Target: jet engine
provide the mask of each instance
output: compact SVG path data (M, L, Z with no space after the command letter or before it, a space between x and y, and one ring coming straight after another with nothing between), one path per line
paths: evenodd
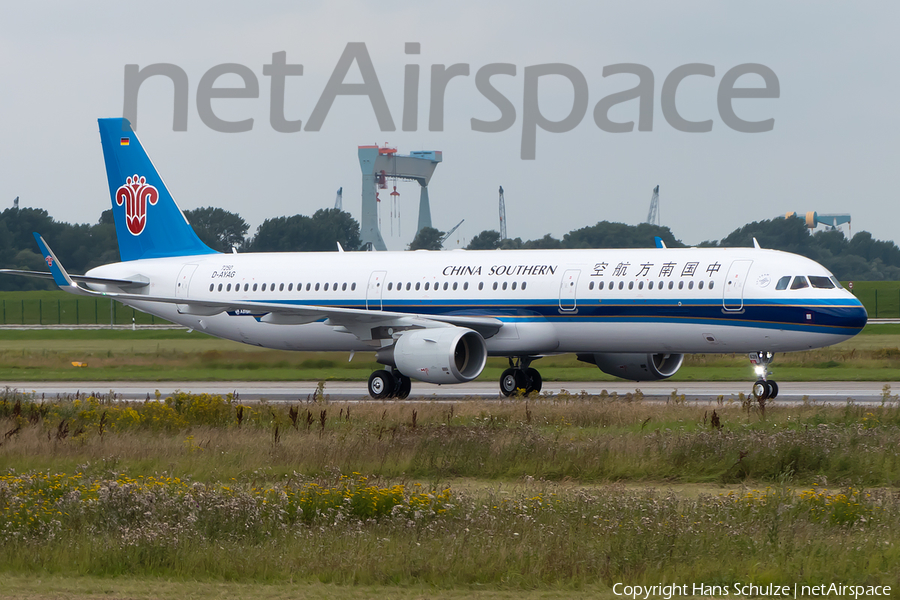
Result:
M596 365L604 373L627 380L638 381L646 381L666 379L674 375L683 363L684 354L665 354L605 353L581 353L576 355L579 361Z
M468 382L480 375L486 363L487 351L484 339L475 331L459 327L440 327L413 330L402 333L393 345L379 350L376 354L376 359L379 363L393 366L406 376L426 382L439 384Z

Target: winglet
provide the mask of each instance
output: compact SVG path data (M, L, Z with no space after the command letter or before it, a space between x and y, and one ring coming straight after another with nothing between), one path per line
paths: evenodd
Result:
M663 249L667 248L664 242L661 237L657 236L655 236L655 244L657 248L659 248Z
M65 270L53 252L46 243L39 233L34 232L33 235L38 245L42 255L49 268L55 282L59 287L70 287L77 288L77 286Z
M761 247L756 238L754 236L753 239L754 249L761 249Z

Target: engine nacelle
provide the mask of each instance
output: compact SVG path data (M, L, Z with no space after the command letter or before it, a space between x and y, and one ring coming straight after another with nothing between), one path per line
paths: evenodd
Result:
M684 358L684 354L659 354L611 353L577 354L578 360L596 365L604 373L627 380L638 381L645 381L666 379L674 375L681 366Z
M480 375L486 363L487 351L484 339L475 331L459 327L440 327L407 331L401 334L392 346L383 348L376 353L376 360L380 363L393 366L408 377L427 382L440 384L465 382L473 380Z

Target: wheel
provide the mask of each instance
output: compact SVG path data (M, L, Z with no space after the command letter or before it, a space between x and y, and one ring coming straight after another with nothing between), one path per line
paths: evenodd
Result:
M533 391L540 392L542 388L542 378L540 374L536 369L532 368L528 368L525 372L530 385L526 389L528 394Z
M778 384L774 381L767 381L768 393L768 399L773 399L777 397L778 393Z
M387 398L394 389L395 383L393 376L387 370L379 370L371 373L368 383L368 389L370 396L374 399L382 399Z
M766 381L762 380L758 380L753 386L752 391L753 396L758 400L764 400L768 398L769 387Z
M399 374L398 373L396 377L398 381L397 386L397 390L394 396L399 399L406 399L409 395L411 391L411 380L409 377Z
M508 397L515 393L517 385L516 375L516 369L508 368L502 374L500 380L500 390L503 395Z

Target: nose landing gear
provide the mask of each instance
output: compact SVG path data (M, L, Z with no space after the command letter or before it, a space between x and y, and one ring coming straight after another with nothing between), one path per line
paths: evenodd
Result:
M748 354L758 378L752 388L752 393L755 398L760 401L777 398L778 393L778 384L773 380L768 380L767 377L770 373L768 367L774 358L774 353L765 351L760 351Z
M542 378L539 372L535 369L530 367L531 362L536 359L532 357L518 357L514 360L513 356L508 358L510 367L503 372L500 379L500 390L503 395L508 397L520 391L526 395L534 391L540 392L542 388Z

